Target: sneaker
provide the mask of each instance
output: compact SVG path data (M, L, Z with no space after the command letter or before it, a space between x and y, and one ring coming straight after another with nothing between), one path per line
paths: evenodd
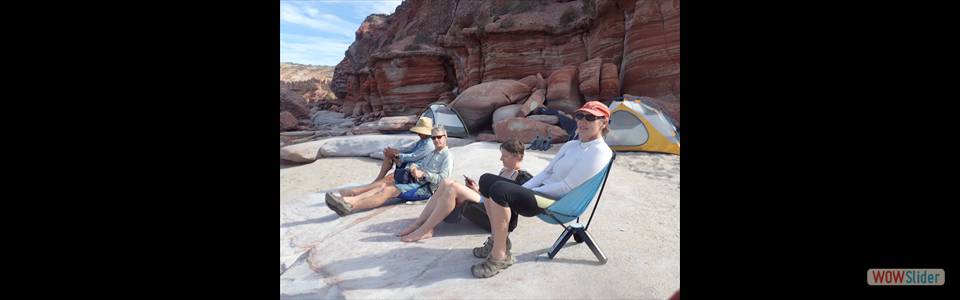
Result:
M492 236L489 236L482 247L477 247L473 249L473 256L480 258L485 258L489 256L489 254L492 250L493 245ZM512 244L508 236L507 241L507 251L509 256Z
M493 276L497 274L503 270L511 266L515 261L515 260L509 252L506 257L502 260L494 260L488 257L487 259L482 262L476 264L471 267L471 271L474 276L480 278L488 278Z

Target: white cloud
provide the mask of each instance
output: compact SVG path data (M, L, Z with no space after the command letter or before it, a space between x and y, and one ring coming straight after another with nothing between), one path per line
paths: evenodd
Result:
M281 22L286 22L306 26L321 31L341 35L352 38L356 29L359 24L353 24L342 19L334 15L320 13L318 9L303 7L283 1L280 5L280 16Z
M388 0L384 1L380 1L370 2L373 9L373 13L391 14L395 11L396 7L400 5L403 0Z
M372 14L391 14L395 12L396 7L402 3L402 0L385 0L383 1L369 1L357 2L351 3L354 5L353 9L354 13L358 18L363 19Z
M308 15L312 17L316 17L320 14L318 9L313 7L307 7L305 9Z
M402 0L379 0L375 1L353 0L319 0L317 1L281 1L280 6L281 27L280 42L280 61L285 62L292 62L319 65L335 65L343 59L344 53L355 38L355 33L363 19L373 13L389 14L393 13Z
M291 62L307 64L335 66L343 59L344 53L350 45L351 41L347 41L316 37L281 33L280 40L280 61L285 62Z

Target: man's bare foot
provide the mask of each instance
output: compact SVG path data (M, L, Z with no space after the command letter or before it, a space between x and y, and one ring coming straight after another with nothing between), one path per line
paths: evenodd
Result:
M409 234L402 237L400 241L407 242L413 242L425 239L431 238L433 235L433 230L430 230L426 232L423 232L419 230L417 230L414 232Z
M400 237L407 235L413 232L420 227L419 226L419 225L415 223L414 223L400 231L399 233L395 234L395 236Z

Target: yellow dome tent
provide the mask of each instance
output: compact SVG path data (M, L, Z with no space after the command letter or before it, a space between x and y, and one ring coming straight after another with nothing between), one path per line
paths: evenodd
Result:
M615 151L642 151L667 153L679 155L680 151L679 135L673 123L660 111L644 103L639 99L625 100L623 101L613 101L610 105L611 112L610 123L610 131L604 138L607 144Z

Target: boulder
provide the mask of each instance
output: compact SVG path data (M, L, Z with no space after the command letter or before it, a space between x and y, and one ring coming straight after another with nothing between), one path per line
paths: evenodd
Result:
M540 73L534 75L530 75L519 80L522 84L523 83L532 89L530 90L537 89L546 89L546 81Z
M448 137L447 147L451 148L460 147L473 143L474 141L466 139ZM374 151L367 156L374 159L383 160L384 157L382 151Z
M542 106L544 106L546 89L538 89L532 93L523 104L521 108L519 117L523 117L529 115L533 111Z
M410 146L420 139L416 134L390 135L374 134L372 135L357 135L345 137L338 137L326 139L319 147L318 156L323 157L368 157L371 153L383 151L385 147L390 146L396 148L404 148Z
M352 129L352 132L356 135L374 133L388 133L401 131L405 131L415 126L418 118L416 115L410 115L408 116L384 117L379 119L379 120L363 123Z
M315 141L285 146L280 148L280 158L284 160L295 162L304 163L315 161L317 158L318 151L321 146L327 140L321 140L319 141Z
M599 99L600 85L600 78L602 63L602 59L598 57L587 61L580 64L578 68L579 89L584 98L584 101L591 101Z
M309 117L309 110L306 105L306 102L300 94L286 87L280 87L280 99L279 101L280 111L287 111L297 118L305 118Z
M336 137L323 140L323 143L319 146L318 157L368 157L375 152L381 152L385 147L390 146L396 148L405 148L411 146L419 140L419 136L412 134L395 134L385 135L381 134L363 135L357 135L342 137ZM470 143L473 141L462 139L448 137L448 147L459 147Z
M512 104L510 105L502 106L496 110L493 114L492 118L492 122L495 123L506 119L518 117L522 117L525 115L521 115L521 111L522 105L520 104Z
M531 115L526 117L526 119L534 120L540 122L547 123L545 124L555 125L559 123L559 119L557 116L553 115Z
M530 88L521 82L514 80L496 80L472 86L461 93L449 106L459 113L468 129L472 132L478 132L485 127L490 125L492 113L498 108L507 105L519 102L529 95L531 92Z
M482 133L477 136L477 141L495 142L498 140L497 139L496 135L488 133Z
M601 68L600 79L600 87L599 98L605 100L609 100L617 97L621 95L620 93L619 78L617 67L616 65L609 63L604 63Z
M525 118L512 118L494 124L493 126L497 141L504 142L512 139L517 138L524 143L530 143L537 135L541 136L550 135L552 143L559 143L566 142L570 137L562 128L534 120Z
M552 73L547 80L548 86L546 91L545 102L547 107L571 114L583 104L582 98L579 91L579 80L577 74L577 66L568 65Z
M297 128L298 124L298 120L291 113L287 111L282 111L279 116L280 126L281 131L289 130Z

